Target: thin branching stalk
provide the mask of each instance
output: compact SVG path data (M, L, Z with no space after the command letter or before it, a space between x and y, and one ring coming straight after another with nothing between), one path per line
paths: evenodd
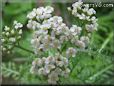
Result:
M99 50L99 53L101 53L101 52L106 46L110 41L111 40L113 36L113 32L111 32L108 37L104 42Z
M34 54L34 52L23 47L19 45L15 45L15 47L19 48L26 51L31 53Z

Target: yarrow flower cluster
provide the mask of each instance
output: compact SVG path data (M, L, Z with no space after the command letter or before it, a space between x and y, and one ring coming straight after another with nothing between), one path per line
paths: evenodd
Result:
M20 29L24 26L22 24L16 21L14 21L13 26L13 28L10 28L7 26L6 25L2 33L2 39L1 37L2 46L1 47L3 52L8 53L9 54L13 48L16 43L18 43L21 38L22 34L22 29Z
M31 29L38 29L40 25L40 23L38 23L41 22L41 21L49 18L53 15L51 14L54 10L53 7L49 6L44 7L46 8L42 7L40 7L36 9L35 7L32 12L30 12L27 16L28 19L30 19L28 22L27 27ZM37 21L40 21L38 22L34 21L35 18Z
M70 42L71 46L73 45L77 46L81 48L85 48L88 44L88 42L85 43L84 41L79 38L81 37L79 37L81 33L82 29L82 28L76 25L71 25L73 26L69 28L64 22L63 24L63 20L62 17L58 16L53 16L53 17L46 19L41 23L36 20L37 21L33 21L39 23L38 26L38 27L35 31L33 27L34 33L32 41L31 39L31 44L32 44L35 50L35 52L36 54L40 52L44 52L49 50L51 48L57 49L61 51L61 47L62 47L65 41ZM88 39L90 38L86 37L85 38L87 38L83 40L87 41L89 41Z
M28 13L27 17L28 19L27 28L33 31L33 36L31 40L31 43L34 49L34 53L36 57L37 55L41 58L35 58L37 59L33 60L31 69L30 70L31 73L34 74L47 78L48 83L52 84L56 84L59 82L60 78L60 77L64 77L68 76L71 71L69 63L70 63L72 57L76 57L77 52L78 54L78 49L84 49L89 46L90 37L91 33L96 30L97 30L98 23L97 25L97 19L94 15L96 14L96 12L93 8L89 8L89 4L83 5L83 1L79 1L72 4L72 7L68 7L68 9L76 19L77 21L80 20L82 25L78 24L77 25L73 24L70 25L72 26L67 26L64 22L62 17L60 16L55 16L52 14L54 10L54 8L50 6L35 8L30 12ZM16 21L14 21L13 26L13 28L10 28L7 26L6 25L2 33L2 40L1 38L2 44L2 51L7 53L9 54L14 47L15 47L18 42L19 45L19 42L22 36L22 29L20 29L24 26L22 24ZM31 50L25 49L24 48L20 46L22 49L30 52L33 53ZM43 55L46 54L45 56Z
M53 84L57 84L57 83L59 80L60 75L62 77L67 77L70 72L70 69L68 67L68 59L58 54L57 55L53 56L55 57L51 56L40 58L35 59L32 63L32 66L30 72L31 70L31 73L38 75L39 75L42 76L40 75L47 77L48 81L48 83Z
M32 12L31 12L26 16L30 19L32 19L36 18L37 20L41 20L49 18L53 15L50 14L55 10L51 7L49 6L44 7L46 8L42 7L40 7L36 9L35 7Z
M69 74L70 72L70 68L68 68L68 64L70 57L76 57L78 47L80 49L84 49L88 46L90 37L89 34L96 30L98 25L97 24L97 20L95 16L92 16L97 12L92 8L89 9L89 5L86 5L82 6L83 4L83 2L79 2L81 1L77 2L72 5L73 9L69 8L67 8L71 11L74 16L78 18L82 21L86 21L85 23L85 27L79 26L74 24L70 27L65 24L62 17L60 16L52 16L52 12L54 11L53 7L47 6L48 7L44 7L34 8L32 12L30 12L27 16L29 20L28 21L27 27L30 29L32 29L34 31L32 41L31 39L31 43L34 49L35 54L37 55L42 54L41 57L43 54L41 53L50 52L50 50L52 50L56 53L52 55L50 55L50 53L48 57L38 58L34 60L31 68L31 72L34 74L40 74L44 76L47 76L48 80L48 82L52 84L56 84L59 80L59 77L64 75L65 73ZM84 31L86 31L86 34L83 34ZM55 54L58 53L60 54ZM65 49L64 47L65 45Z
M72 3L72 10L71 7L68 7L68 10L72 12L72 16L73 15L81 20L85 20L84 21L89 23L85 25L86 30L90 32L94 32L92 31L97 30L97 26L98 26L97 22L97 18L94 16L96 13L96 12L93 8L89 8L89 4L82 4L84 3L80 0L79 1L74 3L73 5Z
M60 49L61 49L61 45L65 40L68 41L68 37L65 35L69 35L69 32L67 32L67 30L69 31L68 27L67 27L65 23L63 23L63 19L61 17L57 16L54 16L48 19L43 21L41 25L39 26L40 28L34 32L34 36L32 40L31 41L31 42L34 47L35 49L36 47L35 53L37 53L41 51L45 51L51 48Z

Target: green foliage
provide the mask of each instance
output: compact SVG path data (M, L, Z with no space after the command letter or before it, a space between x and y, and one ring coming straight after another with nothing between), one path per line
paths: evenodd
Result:
M3 2L3 8L2 6L3 10L2 8L3 13L3 17L2 22L3 22L3 26L8 25L10 26L13 21L14 20L18 20L18 21L23 23L24 24L25 24L27 19L26 16L26 15L29 11L30 10L32 9L33 5L34 4L29 2L27 3L28 2L23 2L23 5L20 1L19 3L7 2L8 3Z
M12 77L16 79L18 79L19 74L16 70L16 67L14 63L10 63L10 62L6 65L7 64L2 64L1 70L2 68L2 73L4 76L5 77Z
M15 78L13 79L17 81L22 81L20 83L29 84L42 83L46 83L44 81L30 73L30 70L29 70L31 66L29 62L29 66L28 63L24 63L24 64L17 65L17 63L13 63L9 62L7 63L2 63L2 69L1 67L2 71L2 73L4 76L5 77Z
M82 84L87 83L85 84L89 83L91 84L93 83L98 84L104 80L104 83L109 77L107 73L109 73L113 75L113 71L112 73L113 67L114 65L113 65L110 57L109 56L105 56L100 54L96 54L99 52L94 52L94 54L89 51L90 53L89 55L88 52L84 51L85 52L80 52L75 59L74 57L73 60L75 64L73 65L74 67L69 78L64 78L66 79L61 78L61 83L59 84L80 84L78 83ZM16 63L20 63L18 65L14 63L3 63L2 70L4 76L5 74L5 77L11 77L15 79L16 81L17 79L21 81L21 83L36 83L37 84L42 83L47 84L39 78L31 74L30 73L29 71L31 66L30 64L32 60L30 60L34 58L32 57L27 60L26 58L24 61L18 59ZM23 64L19 62L23 62L25 64L21 65ZM14 61L16 61L15 59ZM14 76L11 76L12 75ZM23 81L24 79L24 82Z
M88 78L89 79L85 81L88 83L99 83L99 84L103 82L103 84L110 84L109 83L109 82L107 83L107 80L111 77L107 74L110 73L110 75L114 76L113 75L113 69L114 65L111 64L105 67L106 68L100 69L102 70L98 72ZM114 78L113 79L114 81ZM111 83L112 82L110 82L110 83Z
M93 43L98 44L97 47L100 48L100 53L102 49L106 52L104 53L112 54L114 51L114 47L113 49L114 45L113 46L114 42L114 39L113 41L114 37L113 30L114 24L113 23L114 19L113 14L114 16L114 9L111 11L110 11L108 15L105 15L101 17L99 17L99 22L98 20L99 25L98 32L97 31L94 35L93 33L93 38ZM94 40L94 39L98 39L96 40Z

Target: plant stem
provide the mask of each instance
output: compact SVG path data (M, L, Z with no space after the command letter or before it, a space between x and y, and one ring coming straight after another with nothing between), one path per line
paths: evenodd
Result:
M34 54L34 52L23 47L19 45L15 45L15 47L19 48L26 51L31 53Z
M113 36L113 32L111 32L108 37L104 42L99 50L99 53L102 51L112 38Z

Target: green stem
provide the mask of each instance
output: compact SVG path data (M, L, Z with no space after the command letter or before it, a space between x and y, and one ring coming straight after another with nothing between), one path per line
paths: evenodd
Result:
M19 48L26 51L31 53L34 54L34 52L23 47L19 45L15 45L15 47Z
M70 57L69 62L70 62L72 67L70 73L71 75L72 73L72 72L74 68L76 65L76 63L74 66L72 57Z
M99 53L102 51L112 38L113 36L113 32L111 32L108 37L104 42L99 50Z

